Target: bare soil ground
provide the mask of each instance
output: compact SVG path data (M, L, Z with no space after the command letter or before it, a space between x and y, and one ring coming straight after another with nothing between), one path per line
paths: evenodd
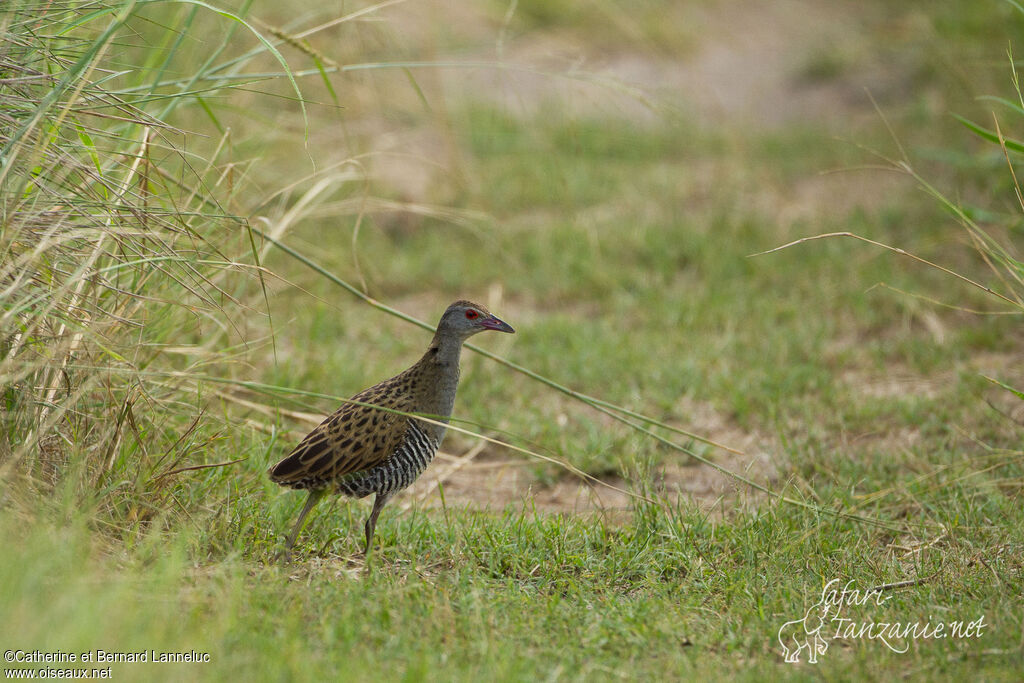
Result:
M631 484L618 476L602 480L607 486L581 479L568 473L549 486L540 482L528 460L510 458L485 449L476 453L471 449L460 455L442 454L414 486L404 493L400 504L408 506L416 502L429 506L472 507L500 509L510 505L554 513L596 513L612 515L629 509ZM682 499L696 504L708 514L717 515L744 502L761 500L763 495L722 472L679 453L678 459L664 464L654 472L647 492L673 502ZM778 476L766 439L753 435L743 434L709 411L702 411L690 426L695 432L742 451L738 454L720 450L707 456L718 465L766 486L773 486ZM438 485L443 485L443 499Z

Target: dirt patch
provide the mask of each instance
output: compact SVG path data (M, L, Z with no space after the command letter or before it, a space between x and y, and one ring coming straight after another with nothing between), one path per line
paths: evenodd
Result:
M484 44L464 60L478 67L445 70L441 76L446 95L456 101L476 100L491 103L515 115L534 116L553 106L570 113L590 116L613 115L639 122L656 121L665 107L684 110L713 125L734 124L765 129L800 121L846 119L853 113L873 112L864 90L887 92L895 75L874 65L866 56L865 38L860 37L864 8L847 2L817 3L795 0L755 4L729 0L686 9L687 32L695 37L678 54L666 55L656 50L626 51L557 33L534 31L499 44L498 27L478 25L487 32L476 37Z
M950 371L927 377L914 373L908 369L894 368L890 370L874 372L866 372L862 370L847 370L840 375L840 380L853 393L862 399L874 399L897 398L903 396L913 396L932 399L937 397L955 378L954 372Z
M629 511L633 490L645 490L672 503L683 502L697 505L703 511L716 515L741 506L764 501L765 495L723 472L680 453L656 468L642 487L617 477L604 479L602 483L587 482L568 473L552 484L545 484L537 476L532 461L504 456L489 449L480 448L457 455L442 453L423 476L402 497L399 503L404 509L416 504L432 507L448 506L498 510L513 506L550 513L582 514L587 513L614 514ZM770 440L763 435L744 432L711 408L687 399L680 403L690 428L709 439L728 446L738 452L709 447L705 456L720 467L768 487L778 480L778 471L772 457ZM439 485L443 485L443 497Z
M629 494L594 484L589 484L568 476L550 485L542 484L533 470L531 461L490 454L482 454L476 461L454 471L449 471L452 462L458 461L456 457L441 457L406 494L404 504L411 505L415 502L430 507L448 506L500 510L510 506L519 506L544 512L580 513L604 510L626 510L629 506ZM609 484L623 489L626 485L621 480L609 480ZM443 501L438 484L443 484Z
M525 121L548 115L614 120L633 125L660 125L679 112L703 126L736 133L745 139L760 132L807 124L822 132L853 140L861 139L855 131L866 121L879 122L868 92L883 100L902 76L899 69L872 56L863 6L848 2L818 3L796 0L754 4L722 0L685 9L686 49L670 54L652 49L623 50L560 31L503 32L499 18L475 8L453 19L452 8L443 3L423 2L384 14L397 39L431 53L438 48L430 31L455 32L462 46L455 58L438 57L444 68L416 70L417 86L431 112L424 116L422 103L409 87L388 89L398 110L409 110L400 127L391 118L367 123L377 139L371 148L384 151L366 162L374 179L405 202L442 204L454 196L463 173L463 152L446 113L470 104L486 104ZM774 188L768 178L751 178L751 187L766 188L754 198L756 210L779 218L779 224L845 214L858 207L874 207L907 190L907 183L894 182L891 173L865 172L815 176ZM703 176L715 187L718 175L697 173L695 183Z
M841 382L852 392L863 398L895 398L907 396L931 399L936 399L954 383L960 373L971 373L996 379L1015 387L1024 386L1024 351L978 352L972 357L945 370L924 375L904 365L890 362L884 370L848 369L839 375ZM933 332L933 336L939 341L940 335Z
M769 488L778 480L779 472L772 454L778 450L775 439L766 434L742 429L727 417L707 404L685 397L677 403L677 412L684 416L688 430L729 448L708 447L703 455L719 467ZM661 487L666 497L690 499L704 509L711 509L717 506L727 509L742 503L755 503L764 499L765 494L748 486L734 477L709 465L680 454L678 458L663 467Z
M772 216L780 232L777 238L781 241L792 237L791 226L800 223L807 224L806 235L826 232L818 227L822 222L834 223L835 219L850 215L859 210L870 211L878 207L892 204L908 194L915 186L911 177L880 169L860 170L833 169L802 177L782 187L768 187L766 183L756 189L749 205L760 215Z

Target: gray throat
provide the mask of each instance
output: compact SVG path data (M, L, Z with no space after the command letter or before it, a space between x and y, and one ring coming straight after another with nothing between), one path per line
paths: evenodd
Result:
M433 394L428 400L429 405L424 406L425 411L438 416L444 421L452 414L457 389L460 377L460 368L459 363L463 342L461 338L446 335L444 336L436 335L428 351L428 361L434 372L435 378ZM446 429L435 425L429 425L432 436L440 443Z

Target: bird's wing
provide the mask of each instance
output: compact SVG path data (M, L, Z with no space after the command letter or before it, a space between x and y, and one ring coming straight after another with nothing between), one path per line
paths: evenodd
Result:
M287 486L307 486L312 482L324 484L349 474L366 470L378 464L396 451L406 433L409 417L388 411L413 412L413 401L407 393L395 391L395 378L370 388L354 396L351 400L388 409L384 410L356 403L346 403L305 437L291 453L269 470L270 477L274 482Z

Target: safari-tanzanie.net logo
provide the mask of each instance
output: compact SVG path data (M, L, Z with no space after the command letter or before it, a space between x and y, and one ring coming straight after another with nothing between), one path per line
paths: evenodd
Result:
M883 596L884 590L917 582L876 587L863 591L855 588L853 579L840 587L840 579L832 579L823 588L819 599L801 618L785 622L778 631L778 638L786 663L799 663L805 656L808 663L817 663L819 657L824 656L833 640L864 640L877 641L895 653L906 653L912 640L920 640L954 638L960 639L981 637L988 626L983 615L973 620L927 621L908 621L890 620L880 613L892 596Z

